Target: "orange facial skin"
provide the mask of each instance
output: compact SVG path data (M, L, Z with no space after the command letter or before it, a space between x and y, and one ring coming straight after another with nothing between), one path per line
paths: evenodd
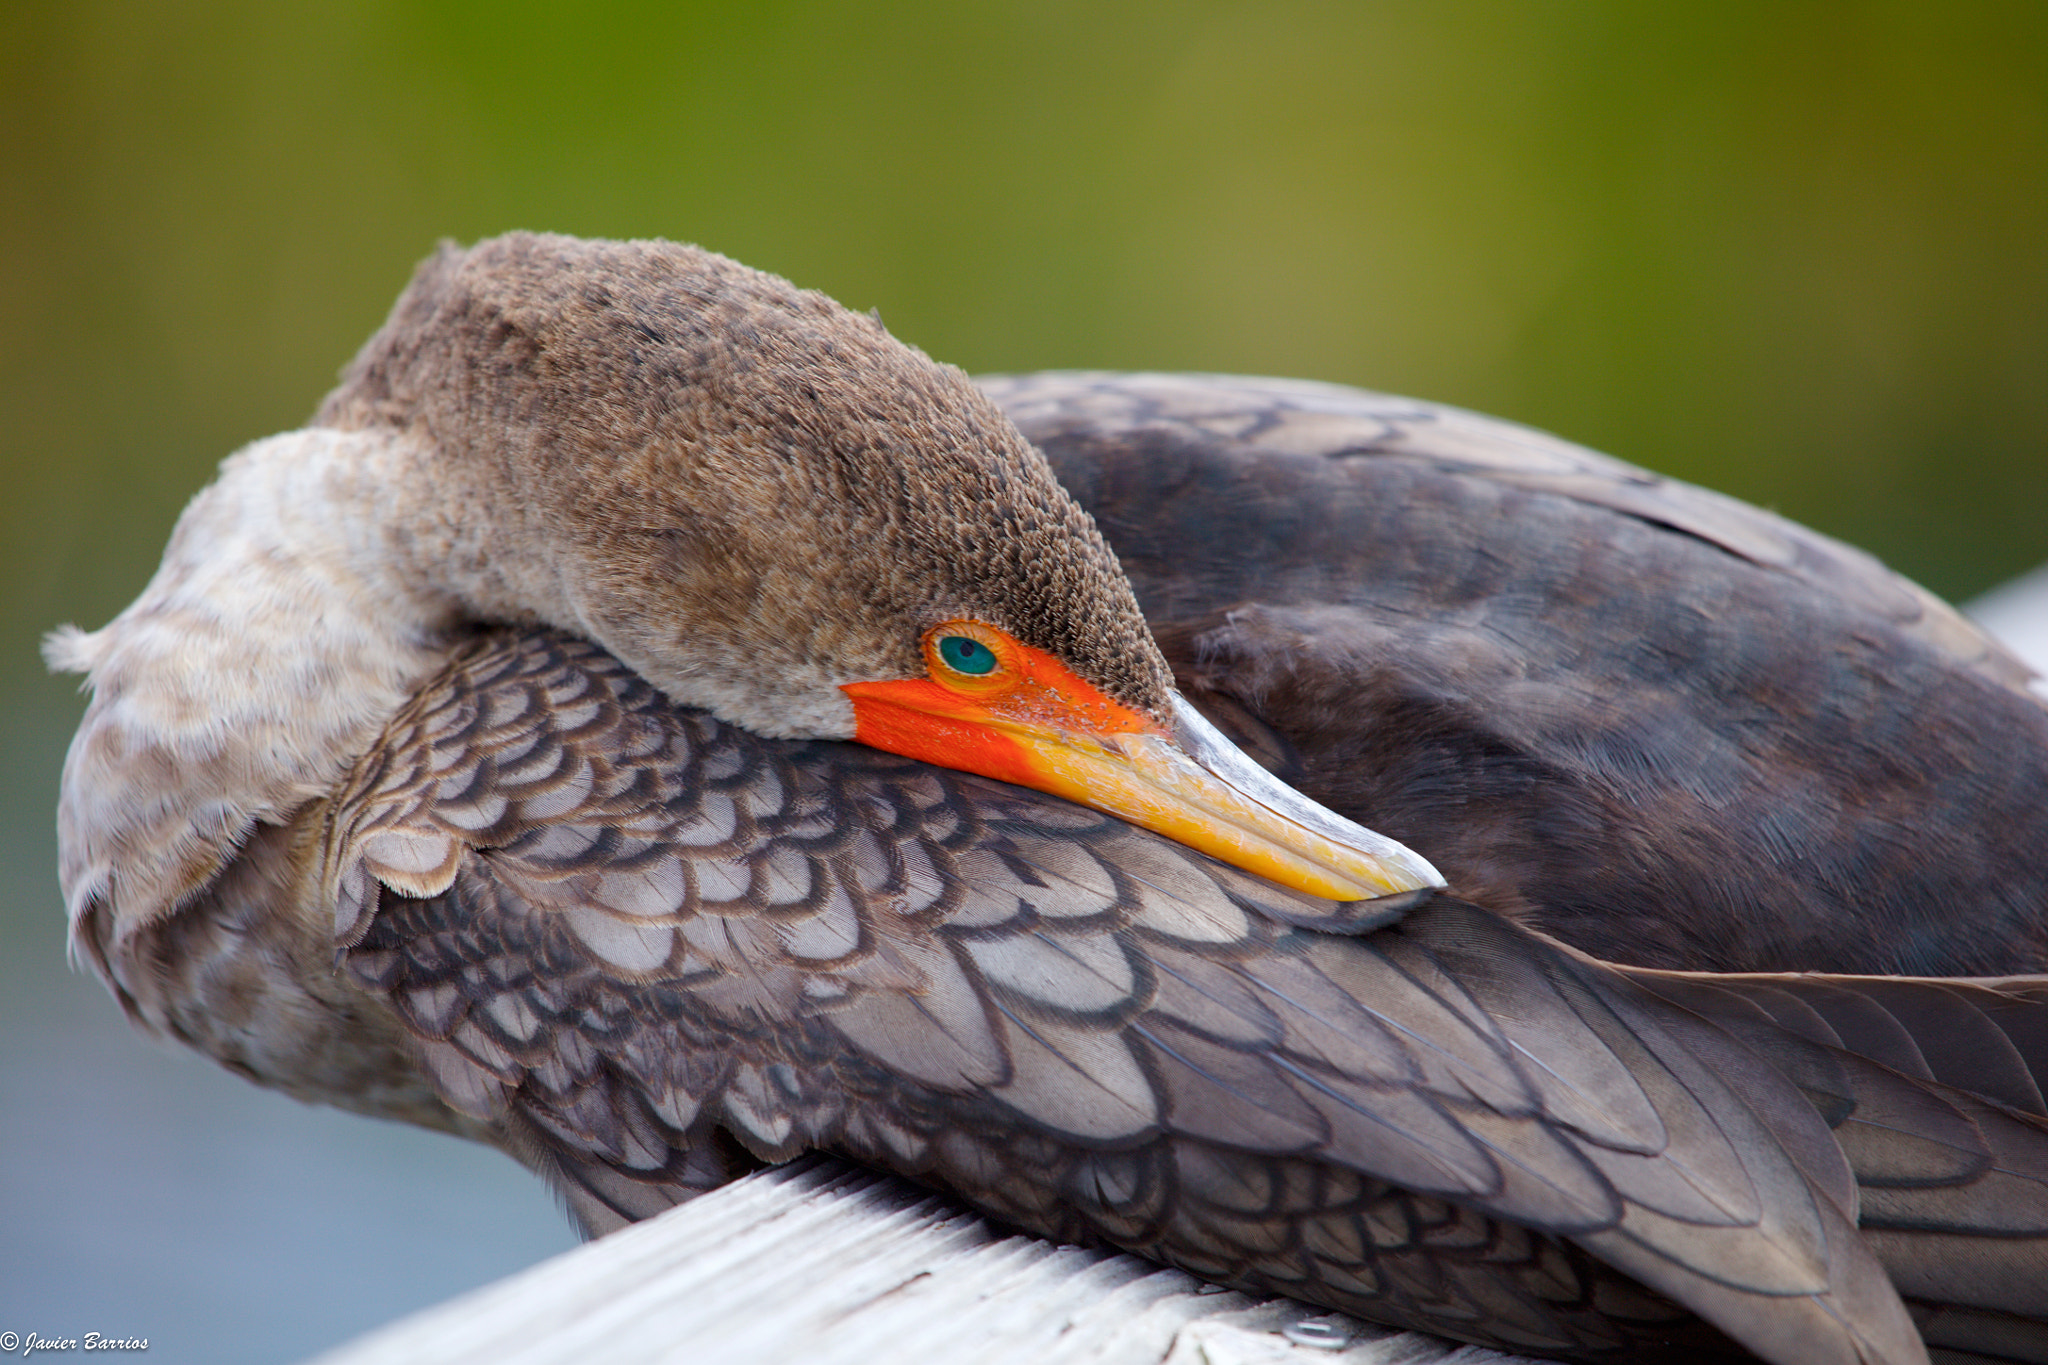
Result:
M1165 724L1109 698L1054 657L980 621L950 621L924 636L927 677L841 685L854 704L857 740L883 750L1051 793L1131 821L1236 866L1315 896L1341 901L1369 899L1443 884L1440 876L1415 854L1336 816L1270 779L1233 750L1219 761L1212 749L1229 745L1213 732L1200 743L1212 746L1208 760L1189 753ZM969 666L960 668L946 656L949 648Z
M858 741L883 750L1045 791L1043 760L1021 740L1024 734L1099 737L1115 734L1167 733L1157 722L1108 698L1050 654L1017 641L1005 633L978 622L955 621L926 632L924 647L929 674L926 678L846 684L841 687L854 701ZM995 653L996 667L984 675L966 674L949 666L939 653L939 640L948 635L968 636Z

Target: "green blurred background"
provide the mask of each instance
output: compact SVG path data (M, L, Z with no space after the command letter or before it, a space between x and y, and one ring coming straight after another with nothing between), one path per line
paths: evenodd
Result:
M1861 544L1948 596L1967 596L2048 557L2048 5L2015 3L1265 3L526 4L66 2L0 6L0 450L7 494L0 502L0 935L0 1330L148 1334L154 1360L285 1360L567 1243L545 1197L498 1157L293 1106L129 1040L97 985L64 974L49 819L63 743L81 705L69 682L40 674L34 639L61 620L98 627L140 589L182 504L232 448L302 421L434 241L522 228L694 240L884 315L894 333L973 371L1092 365L1316 376L1448 401L1531 422L1663 471L1732 491Z

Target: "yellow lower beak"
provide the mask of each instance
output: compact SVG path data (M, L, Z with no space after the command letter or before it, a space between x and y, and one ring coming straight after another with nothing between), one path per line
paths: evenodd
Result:
M1009 737L1032 756L1033 786L1118 816L1240 868L1311 895L1339 901L1356 901L1444 887L1444 878L1420 855L1323 807L1278 781L1237 749L1184 700L1174 696L1176 735L1136 734L1081 736L1008 725Z

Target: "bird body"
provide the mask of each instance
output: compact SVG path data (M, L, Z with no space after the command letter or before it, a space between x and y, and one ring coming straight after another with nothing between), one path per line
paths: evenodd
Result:
M1922 1342L2041 1359L2048 1161L2042 985L1700 975L1611 967L1525 926L1671 967L1964 963L1977 972L2036 972L2042 901L1967 838L1979 802L2020 824L2048 742L2019 667L1926 595L1810 533L1485 419L1313 386L1080 375L990 382L989 396L836 305L692 248L515 236L431 259L308 429L245 450L186 514L151 588L105 631L56 637L52 662L90 671L95 697L69 759L59 825L75 945L138 1020L286 1092L493 1140L550 1177L590 1231L649 1214L760 1163L823 1147L942 1186L1019 1227L1137 1249L1220 1279L1510 1348L1580 1356L1753 1350L1775 1360L1919 1360ZM1661 534L1777 577L1633 584L1673 600L1668 630L1584 595L1604 563L1665 564ZM1952 699L1924 744L1882 733L1770 796L1781 750L1818 724L1810 755L1927 695ZM1508 508L1507 530L1581 521L1541 553L1460 520L1473 497ZM1175 679L1223 730L1338 811L1302 799L1230 747L1173 688ZM1826 664L1746 693L1827 622ZM1725 649L1777 601L1807 612L1736 660ZM1432 864L1349 820L1363 815L1412 839L1480 909L1442 895ZM2004 729L2009 781L1986 770L1979 735Z

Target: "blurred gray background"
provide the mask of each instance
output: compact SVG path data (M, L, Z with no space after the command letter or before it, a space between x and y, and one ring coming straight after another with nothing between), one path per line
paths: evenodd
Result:
M569 1245L547 1195L500 1156L295 1104L132 1037L99 986L66 970L49 819L63 746L82 706L71 681L42 674L34 642L59 621L98 627L140 590L181 505L238 444L301 423L434 241L522 228L694 240L884 315L893 332L974 371L1089 366L1281 373L1356 383L1494 411L1762 503L1868 547L1947 596L1970 596L2048 556L2048 6L2015 3L1310 3L591 3L0 3L0 747L0 1331L147 1335L153 1361L287 1361Z

